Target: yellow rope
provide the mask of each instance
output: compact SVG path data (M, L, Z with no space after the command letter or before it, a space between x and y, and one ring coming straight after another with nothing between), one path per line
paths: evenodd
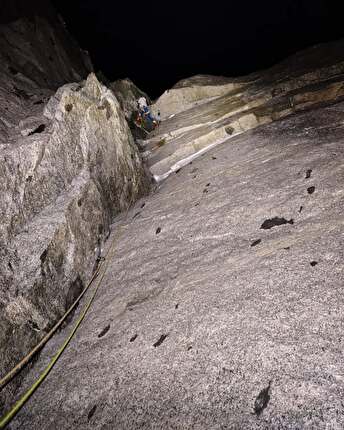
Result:
M17 365L0 380L0 390L4 388L16 375L31 359L35 354L43 348L43 347L62 324L74 309L84 295L88 290L91 285L98 274L100 268L93 274L93 275L90 281L86 287L81 293L75 301L63 316L55 325L44 337Z
M92 295L77 321L73 329L64 342L40 376L24 394L4 416L0 418L0 429L3 429L14 417L44 380L57 361L64 351L80 325L87 313L105 276L108 266L114 251L115 236L111 244L104 263L101 267L104 267L101 275L98 279L96 286ZM56 330L62 323L85 293L92 283L100 271L99 269L93 276L90 282L71 307L67 312L43 340L32 350L30 354L26 357L7 375L0 382L1 384L4 380L6 384L29 360L49 339ZM128 213L130 205L127 212Z

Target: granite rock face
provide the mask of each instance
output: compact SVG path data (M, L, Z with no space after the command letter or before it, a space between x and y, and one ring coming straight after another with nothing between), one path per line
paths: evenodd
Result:
M168 90L167 90L157 99L152 107L152 111L156 114L160 112L161 119L166 119L170 116L199 105L232 91L237 90L245 86L245 80L227 78L223 77L218 77L207 75L197 75L190 78L179 81L175 86Z
M80 50L75 47L61 24L52 23L51 8L38 1L36 5L42 5L44 16L10 18L0 26L0 196L0 375L2 376L38 342L69 306L91 278L101 254L113 217L148 191L150 183L119 102L111 90L100 84L93 72L84 81L79 82L90 70ZM26 4L19 2L25 10Z
M90 278L100 255L102 245L108 234L110 223L114 215L125 209L149 188L149 182L123 113L116 98L110 90L100 85L92 73L84 84L68 84L60 88L47 104L44 111L45 116L31 118L31 126L18 124L18 132L25 130L25 136L19 135L1 147L0 166L2 181L0 186L2 198L0 203L2 255L1 264L0 315L1 375L26 352L63 313ZM27 130L33 128L31 132L27 136Z
M158 180L181 167L199 153L234 136L284 117L329 103L342 100L344 96L344 43L343 40L329 44L320 45L299 53L268 70L248 76L236 81L237 88L225 88L225 94L209 99L208 95L198 101L199 105L179 104L181 112L173 108L174 116L165 120L156 132L152 134L146 142L146 156L152 172ZM183 82L170 92L178 92L178 100L188 96L189 92L199 88L199 80L192 78ZM215 89L223 90L222 79L207 77L206 83L212 82ZM157 105L163 114L163 101L159 99Z
M343 208L344 70L343 41L306 50L269 70L236 80L199 76L183 81L156 103L165 121L141 146L153 174L162 181L152 194L137 202L125 217L119 213L149 190L149 182L122 109L114 93L90 74L86 81L55 87L29 84L31 93L24 87L0 87L9 112L1 111L0 133L1 217L0 243L0 373L4 373L36 343L84 287L111 242L116 244L100 289L86 319L44 383L11 423L11 429L191 429L344 429L343 389ZM19 391L17 380L7 386L0 399L1 414L35 381L72 329L68 325L52 338L29 371L24 374ZM2 85L24 78L8 73ZM128 115L131 108L125 92L121 102Z
M28 112L36 113L58 87L68 82L82 81L92 70L92 65L87 53L79 48L70 36L64 26L62 19L56 14L48 1L38 0L27 2L23 0L4 0L1 3L0 22L0 142L5 143L9 133L9 129L15 127L21 119L26 119Z
M166 179L155 193L137 203L125 219L115 220L112 238L116 239L116 251L92 309L60 361L11 425L12 430L30 430L56 428L60 430L129 429L246 429L251 430L344 429L343 384L343 282L344 126L344 103L340 102L296 114L232 138ZM69 326L51 341L23 385L23 391L34 381L70 331Z

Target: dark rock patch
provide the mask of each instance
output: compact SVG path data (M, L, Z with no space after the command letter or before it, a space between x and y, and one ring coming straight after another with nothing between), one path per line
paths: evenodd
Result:
M145 207L145 203L144 202L141 206L141 210L142 209Z
M133 342L137 339L138 335L136 334L130 338L130 342L132 343Z
M45 124L41 124L28 134L28 136L30 136L34 134L41 133L45 130L46 127Z
M79 296L84 288L84 285L79 275L70 285L66 296L65 303L65 310L67 311L72 305ZM72 320L75 313L79 306L79 302L77 304L72 311L68 316L65 321L64 323L65 325L69 324Z
M163 334L165 335L161 335L158 341L153 344L153 345L155 348L160 346L165 340L168 336L167 334Z
M282 92L283 91L279 88L276 88L272 90L271 93L273 97L275 97L279 96Z
M106 117L108 121L112 116L113 113L112 110L110 103L106 100L105 99L106 111Z
M11 66L9 66L8 69L11 74L15 76L16 75L19 73L18 70Z
M106 100L105 99L104 103L99 106L98 105L98 110L106 110L106 117L108 121L111 118L112 114L112 109L110 103Z
M309 263L311 264L310 265L313 267L314 267L319 264L318 263L317 261L313 261Z
M28 324L32 330L33 329L35 331L40 331L40 329L36 322L32 320L28 320Z
M134 310L135 307L144 303L149 300L153 299L159 296L162 292L164 288L162 287L156 287L144 293L140 294L139 294L127 303L126 308L130 311Z
M314 193L315 192L315 188L316 187L312 186L308 188L307 189L308 194L310 194L310 195Z
M161 233L161 229L159 226L156 230L156 234L160 234Z
M216 160L217 158L218 157L212 156L212 160Z
M225 132L229 135L232 135L234 132L234 128L230 126L228 126L225 128Z
M289 249L290 251L290 247L284 247L283 249L288 251Z
M94 405L90 410L88 414L88 420L89 422L95 413L97 408L97 405Z
M108 325L98 334L98 338L101 338L107 334L110 329L110 325Z
M75 280L70 284L66 297L65 302L65 309L67 310L75 301L81 293L83 291L84 287L82 280L81 280L80 276L77 276Z
M21 98L25 100L29 100L30 98L30 97L25 91L20 89L15 86L13 88L14 92L17 96L17 97Z
M207 188L206 187L203 191L204 195L205 194L209 192Z
M313 169L308 169L310 170L307 170L305 179L307 179L311 178L312 170Z
M291 219L289 221L284 218L277 217L273 217L275 218L265 220L261 226L260 228L263 229L270 229L274 227L283 225L288 224L289 224L293 225L295 220Z
M41 255L40 258L42 265L45 261L47 256L48 251L46 248Z
M175 309L178 309L179 308L179 304L178 302L175 306Z
M192 350L192 346L189 346L187 349L188 351Z
M270 400L270 395L269 393L271 385L271 381L270 380L268 387L267 387L260 391L260 392L255 400L254 407L254 411L257 416L259 416L267 406Z
M174 172L177 174L181 171L181 167L180 169L178 169Z
M255 240L254 242L252 242L250 246L253 247L254 247L261 243L261 239L259 239Z
M303 206L300 206L299 211L299 213L301 213L303 209Z
M33 177L34 176L30 175L26 178L26 182L31 182Z
M71 104L67 104L65 105L65 109L68 113L69 112L73 109L73 105Z
M42 100L37 100L39 101L36 101L32 104L36 105L39 105L44 103L44 101Z

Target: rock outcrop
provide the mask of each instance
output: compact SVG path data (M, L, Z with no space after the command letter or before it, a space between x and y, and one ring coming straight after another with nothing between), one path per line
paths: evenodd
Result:
M157 179L162 179L171 172L177 170L199 153L227 140L229 136L233 137L261 125L269 123L289 115L316 107L324 104L342 100L344 96L344 69L343 40L330 44L320 45L298 54L269 70L243 78L239 86L218 97L209 100L208 96L198 102L202 105L191 107L182 103L183 110L164 121L160 128L146 142L146 155L152 171ZM175 90L178 94L178 99L188 96L189 92L197 88L190 79L185 81ZM163 102L158 100L157 105L162 109L160 105ZM216 89L217 78L214 78L214 85ZM219 85L219 90L223 90L223 85ZM208 76L207 80L212 81Z
M6 129L16 125L20 119L26 118L28 110L38 111L40 104L44 103L57 88L67 82L75 82L85 78L92 70L92 65L87 53L81 50L66 31L62 19L56 14L48 1L38 0L27 2L23 0L2 0L1 4L0 19L0 136L3 142L7 135Z
M222 77L217 77L206 75L198 75L178 82L175 86L170 89L165 91L155 102L151 109L156 115L159 111L161 119L164 120L173 115L200 105L228 93L228 92L238 90L246 86L246 83L244 79L234 79Z
M1 40L0 83L0 219L0 376L2 376L38 342L52 325L66 310L90 279L100 257L113 217L148 191L150 180L143 167L141 159L120 105L112 91L99 83L92 72L85 81L80 81L88 72L88 68L83 62L84 56L74 47L62 25L51 24L50 7L48 15L20 18L2 25L0 29ZM75 80L79 82L65 84L55 92L57 87L66 82Z

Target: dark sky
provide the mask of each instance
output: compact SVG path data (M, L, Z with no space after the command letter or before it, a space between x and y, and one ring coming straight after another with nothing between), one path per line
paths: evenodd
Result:
M313 44L338 38L344 36L343 7L340 2L325 0L299 0L247 1L241 0L222 2L211 0L194 0L174 1L162 0L158 2L123 0L55 0L54 4L63 16L71 33L75 36L81 46L89 51L96 69L100 69L111 81L121 77L129 77L140 87L152 96L157 96L182 78L202 73L229 76L239 76L269 66L298 50Z

